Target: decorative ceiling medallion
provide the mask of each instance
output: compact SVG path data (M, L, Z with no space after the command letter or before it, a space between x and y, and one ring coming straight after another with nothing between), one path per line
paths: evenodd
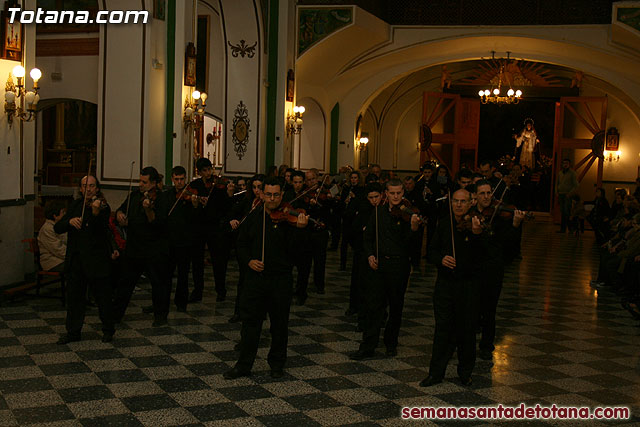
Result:
M228 43L232 51L232 57L238 57L239 55L244 58L246 56L249 58L253 58L255 54L255 50L257 45L257 41L252 45L250 46L245 43L245 40L240 40L240 44L234 45L229 42Z
M235 109L233 122L231 127L232 139L234 146L234 150L240 161L246 153L249 139L250 125L250 121L248 115L248 109L242 100Z
M465 85L492 85L497 86L502 69L502 84L511 87L564 87L558 78L547 69L544 64L522 60L507 59L501 58L493 58L479 63L478 67L471 72L471 76L456 82L456 84Z

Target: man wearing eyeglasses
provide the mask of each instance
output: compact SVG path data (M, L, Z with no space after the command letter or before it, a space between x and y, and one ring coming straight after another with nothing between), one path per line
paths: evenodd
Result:
M239 315L242 321L240 355L235 366L224 374L225 379L233 379L250 375L257 352L263 322L268 312L270 321L271 343L268 359L272 378L281 378L286 360L288 337L288 323L292 292L292 272L294 255L298 247L303 244L305 234L300 231L308 225L308 215L299 214L294 227L285 221L280 222L271 218L284 213L279 210L283 195L281 182L276 176L265 179L262 195L263 206L255 209L247 218L240 229L237 244L239 262L247 267L244 288L240 297Z
M471 375L476 360L475 339L475 332L477 320L477 302L479 295L479 281L481 262L479 254L484 253L485 240L479 218L467 216L471 206L471 195L466 189L460 189L451 194L450 218L444 217L440 220L433 240L430 244L428 255L429 261L437 265L438 270L433 301L434 307L435 328L432 354L428 376L420 384L423 388L442 382L449 359L457 346L458 362L458 375L463 386L472 384Z
M59 234L68 233L68 241L66 257L66 269L69 275L66 292L67 313L65 322L67 333L59 338L57 344L66 344L80 340L85 315L87 287L89 287L96 299L103 330L102 342L111 342L115 331L114 326L111 285L109 281L110 267L110 258L119 255L112 247L109 235L108 222L110 214L110 206L99 199L93 200L99 193L99 183L94 176L84 176L81 181L80 190L81 197L73 202L66 213L54 226L55 232Z

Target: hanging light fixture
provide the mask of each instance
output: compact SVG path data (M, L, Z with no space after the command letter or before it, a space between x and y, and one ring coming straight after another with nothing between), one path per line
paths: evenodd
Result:
M478 93L483 104L491 103L498 104L518 104L523 94L521 90L515 90L511 87L510 82L506 81L504 82L510 85L505 95L503 92L502 93L505 67L510 61L510 52L507 52L507 59L502 58L498 59L499 64L499 71L497 77L497 82L492 84L491 88L481 89ZM492 51L492 59L495 59L495 51ZM491 80L495 82L495 77Z
M34 83L31 91L26 91L25 76L25 68L18 64L9 75L5 88L5 103L4 108L10 128L14 117L19 119L25 122L29 122L35 119L35 111L40 97L38 93L39 88L38 82L42 75L41 71L37 68L33 68L29 73ZM14 84L13 75L17 80L17 84Z

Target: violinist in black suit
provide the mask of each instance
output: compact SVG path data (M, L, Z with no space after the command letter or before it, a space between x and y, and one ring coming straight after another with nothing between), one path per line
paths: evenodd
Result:
M242 321L240 352L239 358L235 366L223 375L227 380L250 375L257 351L263 321L268 313L270 318L271 346L268 357L272 378L282 378L287 355L289 313L292 295L292 276L293 258L305 235L299 230L307 226L309 216L300 214L293 225L287 221L281 222L278 218L288 217L280 207L283 196L283 185L278 177L272 177L265 180L262 196L263 204L251 212L240 228L237 244L238 255L241 265L247 266L244 289L241 295L240 314Z
M111 342L115 331L114 326L111 285L109 280L111 257L120 256L112 244L108 227L110 208L100 193L98 180L92 176L82 177L80 188L83 197L73 202L62 219L54 225L55 232L59 234L68 233L68 240L65 264L68 277L66 300L67 306L66 327L67 333L58 339L58 345L81 340L81 330L84 322L87 287L89 287L96 300L102 325L103 335L102 342Z
M136 284L143 273L149 278L152 288L152 297L154 316L153 326L166 326L169 309L171 286L171 276L169 271L169 244L167 222L168 205L166 197L157 187L160 177L156 169L152 167L146 167L140 171L139 189L132 192L117 210L116 218L121 226L127 226L127 241L123 263L123 273L119 285L116 290L115 305L116 320L120 320L124 315Z

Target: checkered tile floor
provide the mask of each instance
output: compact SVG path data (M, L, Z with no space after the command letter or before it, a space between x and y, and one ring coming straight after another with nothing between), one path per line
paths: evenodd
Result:
M615 295L598 294L587 285L597 270L597 256L591 234L579 238L556 235L550 224L527 224L523 248L524 259L508 269L497 318L499 328L494 363L479 360L474 371L474 383L469 389L459 385L452 360L444 383L427 389L418 387L429 361L434 327L432 297L435 269L423 263L421 271L411 274L397 358L386 359L381 348L376 359L362 362L350 362L348 353L357 349L359 337L352 319L344 316L348 294L349 273L338 272L337 254L330 251L326 295L311 294L305 306L291 308L289 358L284 379L271 380L266 359L270 337L265 332L252 377L226 382L221 374L232 366L237 355L233 348L239 337L239 325L226 323L233 310L233 286L227 301L218 304L210 290L202 303L189 306L188 313L171 312L168 327L152 328L150 315L142 314L140 307L150 304L148 284L137 292L112 344L100 343L100 327L96 309L89 311L82 341L64 346L54 344L64 329L64 312L56 299L29 299L0 306L0 426L37 424L58 425L152 425L400 425L399 413L402 406L482 405L532 403L587 406L616 405L630 406L635 414L630 423L640 423L640 326L621 308ZM229 284L235 284L238 269L232 261Z

